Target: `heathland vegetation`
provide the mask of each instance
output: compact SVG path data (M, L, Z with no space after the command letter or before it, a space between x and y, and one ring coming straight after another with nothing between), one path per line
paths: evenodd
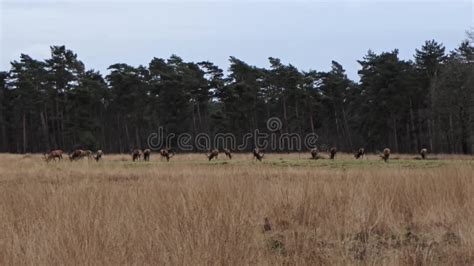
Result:
M223 156L209 161L205 154L177 154L168 162L158 154L152 153L149 161L132 162L131 155L106 155L98 163L93 159L44 163L40 155L0 155L0 265L122 265L126 264L155 265L339 265L357 264L386 265L474 265L474 161L472 156L458 155L430 155L430 160L414 160L412 155L392 154L387 164L377 155L367 154L357 161L352 154L337 154L335 160L323 159L313 160L310 153L294 154L266 154L261 162L254 160L252 153L234 154L231 160Z

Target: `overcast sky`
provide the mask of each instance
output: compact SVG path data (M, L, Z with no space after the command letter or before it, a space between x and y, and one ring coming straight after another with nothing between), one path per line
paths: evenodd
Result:
M403 59L411 59L415 49L420 47L426 39L434 39L444 44L448 50L454 49L465 37L465 31L473 26L474 7L472 0L462 1L334 1L224 1L123 1L101 0L97 1L47 0L1 0L0 70L9 70L9 62L19 58L20 53L26 53L37 59L48 58L50 45L64 45L76 52L87 68L93 68L107 74L107 67L114 63L125 63L137 66L141 64L147 65L153 57L167 58L172 54L177 54L187 61L211 61L227 70L229 56L234 56L253 65L267 67L269 56L280 58L285 63L290 63L303 70L328 70L332 59L343 65L351 78L358 79L357 72L359 66L356 61L364 56L370 48L377 53L398 48Z

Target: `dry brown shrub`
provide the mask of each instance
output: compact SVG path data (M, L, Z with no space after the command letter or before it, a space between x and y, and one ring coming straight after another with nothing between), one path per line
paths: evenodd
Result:
M308 156L297 154L269 154L264 163L255 163L248 154L237 154L230 164L210 163L200 155L179 155L170 163L162 162L155 156L150 163L123 161L125 155L107 155L101 163L84 161L47 164L37 155L25 158L13 155L0 155L0 265L109 264L155 264L188 265L219 264L229 265L322 264L429 265L433 264L474 265L474 164L471 157L437 155L437 157L451 160L432 168L398 167L395 161L389 164L382 163L375 155L369 155L369 161L376 164L369 167L334 168L317 166L318 161L308 160L311 164L304 166L276 166L271 163L283 157L288 160L298 160ZM334 164L347 160L354 160L352 154L340 154ZM263 229L263 217L268 217L273 228L266 233ZM396 155L409 159L411 155Z

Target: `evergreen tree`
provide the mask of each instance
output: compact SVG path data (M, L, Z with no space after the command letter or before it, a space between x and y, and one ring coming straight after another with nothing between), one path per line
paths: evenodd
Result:
M353 151L362 146L369 152L389 147L396 152L418 152L422 147L434 152L472 153L474 142L474 53L472 32L468 32L468 39L447 54L443 45L433 40L425 42L415 53L413 62L399 59L398 50L377 54L371 51L360 61L360 82L354 82L348 78L342 65L333 60L330 71L301 71L291 64L284 64L279 58L269 57L270 68L258 68L232 56L227 74L211 62L187 62L175 54L167 59L153 58L148 65L135 67L125 64L112 64L106 77L93 70L87 70L75 53L64 46L51 46L51 58L44 61L34 59L22 53L18 61L12 61L9 72L0 72L0 151L23 152L42 152L57 148L69 151L75 148L102 149L108 152L126 152L134 148L145 148L148 135L163 126L165 133L234 133L238 139L255 130L266 131L266 121L273 116L282 120L281 130L272 134L295 133L303 136L307 133L318 133L321 143L336 146L343 151Z

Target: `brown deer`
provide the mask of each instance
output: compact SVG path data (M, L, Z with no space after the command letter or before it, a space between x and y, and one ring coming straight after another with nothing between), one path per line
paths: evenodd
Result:
M218 159L219 152L218 149L215 149L211 151L209 155L207 153L206 155L208 158L210 162L213 159Z
M132 156L132 160L134 161L142 159L141 158L142 152L140 149L137 149L133 150L131 154Z
M272 227L268 218L266 217L264 218L264 222L263 229L264 227L264 232L267 232L272 230Z
M319 159L318 153L318 149L316 148L312 148L310 151L310 153L312 157L312 159Z
M426 158L428 151L426 148L422 148L424 149L421 149L420 154L423 160L426 159Z
M354 155L354 156L356 159L363 158L365 156L365 152L364 148L360 148Z
M88 157L86 158L91 159L95 158L93 156L93 152L90 150L84 150L84 157Z
M165 148L164 148L160 150L160 154L162 159L165 157L167 161L171 160L169 159L174 156L174 154L171 149Z
M52 160L56 161L57 158L60 162L63 158L62 156L63 152L62 150L53 150L46 154L44 154L44 155L46 162L48 162Z
M151 153L151 150L149 149L145 149L143 152L143 158L145 161L149 161Z
M388 160L390 156L391 150L389 148L385 148L383 151L384 152L380 155L381 157L384 161L384 162L388 162Z
M253 155L256 160L261 161L262 161L263 157L264 157L264 153L258 148L255 148L253 151Z
M334 147L332 147L329 152L330 152L330 159L334 159L337 152L337 149Z
M224 152L226 156L228 159L232 159L232 154L230 150L226 148L225 150L224 148Z
M103 154L103 151L102 150L98 150L95 155L94 159L95 159L98 163L99 159L100 161Z
M79 149L75 150L69 155L70 162L71 161L76 161L82 159L86 156L87 156L87 155L86 151Z

